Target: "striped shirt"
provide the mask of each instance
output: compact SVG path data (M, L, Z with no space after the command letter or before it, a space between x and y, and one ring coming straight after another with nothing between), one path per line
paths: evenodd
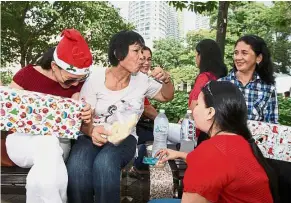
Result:
M248 119L251 120L267 122L272 123L278 123L278 103L276 89L274 85L270 85L265 83L260 77L257 72L254 72L253 79L248 84L244 86L237 78L234 69L225 77L218 80L221 81L229 81L236 85L240 89L243 94L245 98L248 110Z

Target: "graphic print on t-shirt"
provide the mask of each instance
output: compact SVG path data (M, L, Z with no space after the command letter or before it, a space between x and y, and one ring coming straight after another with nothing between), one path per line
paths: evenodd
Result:
M94 124L105 124L105 123L110 125L117 121L123 123L127 121L127 119L129 119L131 115L135 114L139 117L140 117L143 111L143 105L144 100L141 98L136 98L125 101L121 99L122 100L120 100L114 104L109 105L106 112L95 116L94 119Z

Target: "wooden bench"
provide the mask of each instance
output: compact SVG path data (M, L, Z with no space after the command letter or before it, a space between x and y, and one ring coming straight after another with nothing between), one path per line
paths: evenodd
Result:
M1 194L18 194L25 195L26 193L26 187L25 189L27 175L30 169L28 168L21 168L17 166L1 166ZM121 177L121 195L122 195L121 199L123 199L127 197L127 189L128 185L126 183L126 178L128 177L124 176L132 165L134 161L134 159L122 170ZM8 133L6 132L1 132L1 140L5 141L5 139Z
M26 178L29 169L21 168L17 166L1 166L1 193L4 194L25 194L25 190ZM2 149L1 159L3 158L2 156L5 156L4 152L5 144L5 140L9 132L1 131L1 145ZM6 160L6 161L6 164L10 161ZM2 164L2 159L1 162Z
M26 177L28 173L29 169L25 168L21 168L17 166L7 167L3 167L2 165L1 170L1 193L4 194L25 194L26 192L25 186L26 184Z

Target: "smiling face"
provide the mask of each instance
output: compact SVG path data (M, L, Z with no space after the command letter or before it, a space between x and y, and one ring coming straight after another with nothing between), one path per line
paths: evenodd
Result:
M234 63L238 71L243 72L254 72L256 67L256 63L260 63L262 60L262 55L256 56L256 55L251 46L242 41L238 42L235 48L234 55L233 57Z
M143 56L144 62L141 69L139 70L142 72L146 74L147 74L151 67L152 63L152 58L151 54L149 50L143 50Z
M207 107L204 100L204 95L202 91L201 91L198 97L197 103L193 111L193 116L195 123L196 127L200 129L202 131L207 133L209 130L212 124L214 118L215 112L214 108L212 107Z
M125 68L128 72L133 73L137 73L141 68L143 64L143 60L142 49L141 45L136 43L137 44L129 45L128 52L127 56L121 61L119 62L119 66L120 65Z

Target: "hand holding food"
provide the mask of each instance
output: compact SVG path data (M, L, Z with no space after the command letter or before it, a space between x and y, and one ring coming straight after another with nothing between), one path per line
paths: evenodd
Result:
M111 130L111 135L107 138L109 142L114 143L112 144L117 145L121 143L125 138L129 136L132 130L132 129L136 124L138 120L138 116L135 114L129 118L127 122L124 123L118 122L113 123Z

